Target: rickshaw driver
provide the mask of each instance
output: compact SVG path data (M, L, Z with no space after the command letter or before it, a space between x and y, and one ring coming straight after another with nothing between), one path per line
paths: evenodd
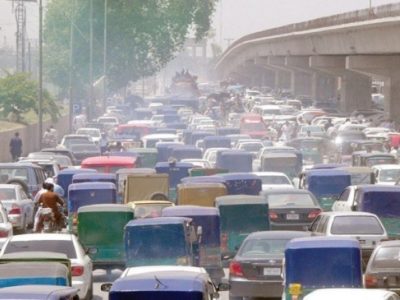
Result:
M54 184L50 183L46 183L42 185L44 186L42 187L48 190L41 194L41 195L38 200L35 204L38 205L42 205L42 207L47 208L51 208L54 215L55 220L59 228L63 228L64 224L62 223L63 217L62 213L60 213L58 206L59 205L62 207L66 206L64 201L58 194L54 192ZM39 209L35 217L35 223L34 230L38 229L40 215L39 217Z

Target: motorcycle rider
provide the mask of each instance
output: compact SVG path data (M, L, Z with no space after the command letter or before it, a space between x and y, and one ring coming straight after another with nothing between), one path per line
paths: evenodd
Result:
M51 208L58 228L64 228L63 220L63 216L60 212L58 206L59 205L63 207L65 206L65 202L63 200L58 194L54 192L54 184L45 182L43 185L43 188L48 190L41 194L36 204L37 205L42 205L43 208ZM40 223L40 214L39 209L35 217L35 231L40 231L39 229L43 226Z

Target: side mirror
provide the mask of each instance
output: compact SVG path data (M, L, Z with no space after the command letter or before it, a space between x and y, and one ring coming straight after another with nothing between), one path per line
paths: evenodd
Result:
M105 292L109 292L111 290L112 284L113 283L105 283L101 285L101 291Z
M85 254L89 255L93 255L97 253L97 248L91 247L85 249Z
M203 235L203 231L202 226L198 226L197 229L197 236L199 237Z

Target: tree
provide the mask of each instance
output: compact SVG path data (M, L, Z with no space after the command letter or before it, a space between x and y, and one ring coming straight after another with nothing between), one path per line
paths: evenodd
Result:
M24 73L17 73L15 74L9 74L5 77L0 79L0 108L4 116L14 115L16 119L16 122L23 122L22 114L26 113L32 110L38 113L38 106L37 95L38 85L36 81L30 79L30 74ZM53 121L56 121L60 114L59 109L53 98L51 96L49 92L45 90L43 96L43 113L50 115Z
M109 85L115 89L124 87L131 81L135 81L145 76L150 76L165 66L182 48L189 33L199 40L205 37L210 28L211 18L215 8L215 0L113 0L108 2L108 39L107 43L108 63L107 75ZM67 87L69 70L70 30L71 20L74 20L74 45L73 49L74 67L74 85L81 92L87 89L89 74L89 0L82 0L76 1L75 13L73 13L72 0L54 0L49 3L45 23L45 67L50 80L65 91ZM94 64L93 68L96 79L103 74L103 32L104 0L93 0L94 12L93 24L94 28Z

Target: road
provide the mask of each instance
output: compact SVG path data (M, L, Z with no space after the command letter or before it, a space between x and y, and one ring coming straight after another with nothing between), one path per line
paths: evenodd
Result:
M111 276L109 277L104 270L96 270L93 272L94 284L94 295L93 300L100 300L102 299L107 300L109 295L105 292L101 292L101 284L108 282L112 282L120 276L121 272L120 270L113 270ZM221 291L219 300L229 300L229 297L228 292L222 292ZM225 269L225 274L227 274L227 269Z

